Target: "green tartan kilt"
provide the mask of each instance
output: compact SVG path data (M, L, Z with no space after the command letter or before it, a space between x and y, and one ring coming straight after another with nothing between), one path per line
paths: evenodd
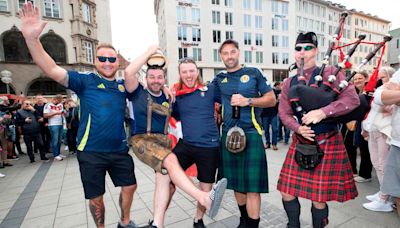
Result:
M268 185L268 176L266 155L261 135L257 133L246 133L246 149L240 153L235 154L228 151L225 145L227 134L227 132L223 132L221 142L221 157L218 172L219 179L224 177L228 179L228 183L227 188L239 192L247 192L268 193L269 190Z

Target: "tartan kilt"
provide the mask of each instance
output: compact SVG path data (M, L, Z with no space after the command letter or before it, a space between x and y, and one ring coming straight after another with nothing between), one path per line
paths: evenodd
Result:
M296 145L298 141L295 135L293 135L293 141L290 147L280 173L280 176L278 180L277 189L282 192L294 196L308 199L317 202L322 202L333 201L344 202L355 198L358 194L353 177L353 173L343 141L341 134L339 132L327 139L325 143L321 144L320 147L325 153L321 163L313 170L306 170L299 167L295 160ZM320 141L328 136L329 133L316 135L318 141Z
M227 132L223 132L222 134L220 158L220 162L218 170L218 178L227 178L228 182L227 188L239 192L247 192L268 193L268 176L266 155L261 135L257 133L245 133L246 137L246 147L244 151L235 154L228 151L225 144Z

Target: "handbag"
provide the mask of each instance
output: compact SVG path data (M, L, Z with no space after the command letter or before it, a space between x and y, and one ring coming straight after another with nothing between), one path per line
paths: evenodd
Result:
M228 151L232 153L239 153L243 151L246 147L246 137L245 133L243 129L237 126L233 126L235 127L230 128L228 132L227 133L226 142L225 140L225 145Z
M296 163L302 168L304 169L311 170L318 166L321 162L324 155L324 153L321 148L320 148L318 143L310 144L306 144L298 143L296 146L295 159Z

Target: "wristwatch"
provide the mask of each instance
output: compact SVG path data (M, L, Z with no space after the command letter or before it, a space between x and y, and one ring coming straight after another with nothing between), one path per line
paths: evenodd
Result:
M251 106L252 104L252 98L248 98L248 106Z

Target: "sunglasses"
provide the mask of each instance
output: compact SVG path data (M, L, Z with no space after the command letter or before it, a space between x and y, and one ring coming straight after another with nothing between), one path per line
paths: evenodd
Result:
M101 63L102 61L102 63L107 61L107 60L111 63L115 63L117 58L115 57L109 57L101 56L97 56L97 58Z
M305 51L309 51L315 48L316 47L309 45L305 45L307 46L297 46L295 47L295 51L296 51L300 52L303 48L304 50Z

